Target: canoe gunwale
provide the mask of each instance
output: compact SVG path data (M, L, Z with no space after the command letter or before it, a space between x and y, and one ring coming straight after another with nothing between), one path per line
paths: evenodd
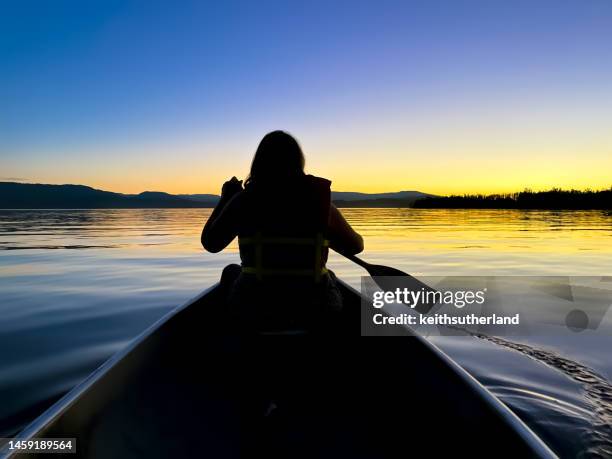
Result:
M506 405L466 370L456 362L437 346L417 333L414 333L410 338L419 340L421 344L431 352L447 366L458 377L478 395L492 410L518 434L540 458L554 459L558 457L528 425L523 421ZM338 282L346 289L357 295L362 296L360 292L339 279Z
M218 288L219 283L215 283L194 297L165 314L133 339L128 345L114 354L97 368L82 381L53 404L17 434L13 440L29 440L35 437L38 432L58 418L105 376L128 355L134 352L167 323L172 318ZM0 450L0 459L7 459L19 453L6 451L6 446Z
M479 381L439 348L435 345L419 335L414 336L423 341L425 346L428 346L434 354L446 364L460 378L477 393L483 400L501 418L521 437L540 458L547 458L554 459L558 457L528 425L523 421L506 405L483 385Z

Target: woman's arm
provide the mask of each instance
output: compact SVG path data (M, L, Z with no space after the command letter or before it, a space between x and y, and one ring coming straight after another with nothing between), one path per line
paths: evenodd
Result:
M238 217L239 213L238 209L240 200L240 193L242 190L242 182L233 177L230 181L226 182L223 186L220 200L204 225L201 236L201 242L204 249L210 252L215 253L219 252L225 248L238 235Z
M329 229L329 236L331 248L341 253L352 255L362 252L364 248L363 238L356 232L344 218L338 209L333 204L330 206Z

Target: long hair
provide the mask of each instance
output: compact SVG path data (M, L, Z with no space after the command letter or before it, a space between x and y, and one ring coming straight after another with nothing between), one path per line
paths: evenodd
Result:
M288 182L299 177L304 175L304 171L305 159L301 148L296 139L285 131L278 130L266 134L260 142L253 159L249 175L245 182L245 186L252 186L255 184L262 186L272 185L278 182Z

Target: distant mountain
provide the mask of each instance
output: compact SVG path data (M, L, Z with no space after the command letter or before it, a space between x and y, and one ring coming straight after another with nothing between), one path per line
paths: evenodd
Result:
M349 192L340 192L332 191L332 199L334 202L347 201L363 201L387 199L411 200L413 201L417 199L428 197L435 197L435 195L428 194L417 191L405 191L381 193L371 193Z
M212 205L216 205L220 197L219 195L209 194L180 194L176 196L178 196L181 198L192 200L192 201L208 203Z
M412 208L416 200L417 199L404 199L382 198L373 198L375 199L349 200L339 200L333 201L337 208Z
M29 184L9 182L0 182L0 208L65 208L69 209L80 208L172 208L195 207L211 207L206 205L161 192L144 192L137 195L128 195L104 191L81 185L61 185Z
M405 191L382 193L373 193L373 194L357 192L331 192L332 201L338 206L343 207L383 207L387 206L398 207L410 207L418 199L429 197L437 197L434 195L413 191ZM199 202L207 203L215 206L219 199L219 195L209 194L180 194L179 197Z
M219 195L209 194L188 194L174 195L163 192L153 191L146 191L139 194L124 194L105 191L81 185L63 185L31 184L11 182L0 182L0 208L64 208L68 209L83 208L201 208L214 207L219 199ZM415 191L399 191L401 192L372 194L353 192L332 192L332 199L338 207L412 207L414 201L421 198L435 196Z

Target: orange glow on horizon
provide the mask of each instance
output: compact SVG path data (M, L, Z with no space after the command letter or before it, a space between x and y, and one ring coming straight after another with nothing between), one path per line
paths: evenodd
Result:
M430 138L378 145L365 139L352 139L352 143L335 145L333 141L325 138L302 145L306 156L306 172L332 180L332 190L372 193L412 190L439 195L460 194L489 194L518 192L527 188L538 191L554 188L571 189L609 189L612 185L612 156L608 150L608 143L602 141L581 152L582 145L556 142L536 150L517 143L497 141L475 145L453 145L450 139L447 144L438 145ZM160 191L174 194L219 193L223 182L233 176L243 179L247 176L257 136L233 144L202 146L195 143L157 146L144 145L86 152L63 151L52 158L33 161L24 166L9 158L3 172L8 177L23 177L27 183L80 184L107 191L132 194L148 191ZM371 153L382 146L385 150L377 154Z

